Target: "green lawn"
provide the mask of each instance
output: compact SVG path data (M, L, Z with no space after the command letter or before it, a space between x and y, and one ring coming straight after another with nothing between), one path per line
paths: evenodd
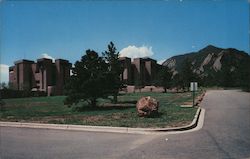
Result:
M11 121L30 122L49 123L70 124L93 125L111 126L134 127L169 127L186 125L191 123L196 112L197 108L181 108L180 105L181 104L192 100L190 91L185 93L135 93L125 94L118 97L118 101L123 104L127 103L126 107L121 107L115 106L105 107L101 106L97 108L93 108L85 106L81 111L77 111L73 108L69 108L63 104L64 96L44 97L23 98L11 99L5 99L4 102L6 103L4 107L0 113L1 121ZM159 116L155 117L149 118L138 117L135 106L136 101L143 96L151 96L159 100L160 106L159 112ZM99 100L99 105L103 105L105 103L109 101L105 100Z

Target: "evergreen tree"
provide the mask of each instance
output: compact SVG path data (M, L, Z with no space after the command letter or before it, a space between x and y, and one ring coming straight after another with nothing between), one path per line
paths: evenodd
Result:
M178 92L180 88L184 88L184 84L182 75L179 73L178 73L173 76L172 85L174 87L177 89L177 93Z
M103 53L103 56L105 60L108 65L107 81L107 85L109 93L113 96L113 102L115 103L117 102L117 98L119 91L119 89L123 87L122 81L121 78L120 79L123 70L119 61L119 52L116 52L117 49L116 48L113 43L114 42L110 42L110 43L108 46L108 50Z
M5 82L1 82L0 85L0 89L7 89L8 87L7 83Z
M236 71L239 73L238 80L239 85L242 89L246 91L250 91L250 57L243 59L241 64Z
M197 78L195 74L192 69L193 66L192 65L190 60L186 58L183 62L182 68L180 72L180 76L182 77L183 83L183 87L184 89L189 87L191 81L192 82L193 82L197 80Z
M155 83L155 85L160 86L162 86L164 88L164 92L166 93L168 88L169 88L171 87L171 83L172 73L170 69L166 66L163 66L159 72L157 73L157 77Z
M219 80L220 86L226 87L230 87L234 86L234 82L235 83L233 78L232 77L232 72L230 70L230 66L226 65L225 64L219 72Z
M80 61L76 61L75 66L72 71L73 75L70 78L65 87L65 92L67 96L67 97L64 102L65 104L69 105L76 104L83 100L88 102L90 105L95 107L97 104L97 98L105 97L106 95L106 87L105 82L107 74L106 75L107 69L107 65L103 59L103 58L99 57L97 53L95 51L91 50L87 50L86 55L82 56L81 60Z

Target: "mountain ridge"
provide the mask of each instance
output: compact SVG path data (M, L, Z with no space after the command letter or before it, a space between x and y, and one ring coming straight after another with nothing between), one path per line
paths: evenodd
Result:
M191 62L191 68L194 74L195 73L200 78L209 80L209 78L221 78L222 74L229 74L229 76L232 76L230 80L234 81L235 79L233 78L238 78L241 76L239 72L241 72L245 69L250 69L250 55L247 53L243 51L238 50L234 48L225 48L227 49L217 47L212 45L209 45L201 49L196 52L192 52L174 56L170 58L169 58L162 63L163 66L167 66L168 67L172 70L173 74L174 75L175 75L181 72L184 68L184 64L187 59L190 64Z
M201 64L201 60L203 62L203 66L209 64L209 63L211 60L215 62L216 62L215 67L215 68L219 68L217 67L216 66L220 64L219 63L220 59L217 58L222 58L222 56L230 56L231 53L234 57L239 58L245 57L250 58L250 55L247 53L243 51L238 50L234 48L227 48L225 49L221 48L211 45L207 45L207 46L203 48L196 52L191 52L173 56L165 60L162 64L163 66L167 66L173 70L174 71L178 71L180 70L180 66L183 62L187 58L192 61L192 64L197 67L197 65Z

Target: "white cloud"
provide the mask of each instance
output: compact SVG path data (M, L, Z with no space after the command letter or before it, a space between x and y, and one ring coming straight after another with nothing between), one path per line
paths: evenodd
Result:
M46 53L42 53L44 54L41 54L41 58L43 58L52 59L53 63L55 60L56 59Z
M164 61L165 62L166 59L161 59L163 60L158 60L157 63L161 65Z
M151 46L149 47L145 46L137 47L133 45L129 45L128 47L124 48L120 51L120 57L128 57L132 58L145 57L149 57L153 55L155 53L152 51L152 47Z
M9 66L4 64L0 64L0 82L4 82L8 83L9 81Z
M70 76L74 75L73 74L73 70L71 68L70 70ZM73 68L76 66L73 64L72 67Z

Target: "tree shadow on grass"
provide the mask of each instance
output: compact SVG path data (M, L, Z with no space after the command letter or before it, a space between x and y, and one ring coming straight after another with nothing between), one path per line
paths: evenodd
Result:
M136 104L138 102L136 101L121 101L117 102L117 104Z
M136 107L133 105L129 105L131 106L95 106L97 107L89 106L84 106L72 108L76 111L82 112L87 111L103 111L118 110L124 110L134 108Z
M149 116L144 118L162 118L160 117L164 114L161 112L157 112L159 113L153 113Z

